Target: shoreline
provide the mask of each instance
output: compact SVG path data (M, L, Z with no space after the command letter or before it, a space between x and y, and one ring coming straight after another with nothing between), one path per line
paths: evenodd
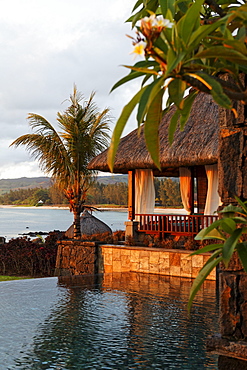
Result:
M69 206L28 206L8 205L0 205L0 209L49 209L60 210L58 209L65 210L69 210ZM158 213L158 214L162 213L167 214L178 214L187 215L188 213L185 209L175 208L163 208L155 207L153 214ZM109 211L124 212L128 212L128 208L126 207L109 207L91 206L96 208L98 210L93 210L93 212Z
M0 205L0 209L50 209L59 210L57 209L69 210L69 206L32 206L6 205ZM99 212L102 211L110 211L127 212L128 208L122 207L98 207L100 206L94 208L97 208ZM95 206L91 206L93 207Z
M0 210L1 208L5 209L9 209L13 208L20 209L37 209L41 208L46 209L69 209L69 207L67 206L60 206L62 207L58 206L26 206L10 205L0 205Z

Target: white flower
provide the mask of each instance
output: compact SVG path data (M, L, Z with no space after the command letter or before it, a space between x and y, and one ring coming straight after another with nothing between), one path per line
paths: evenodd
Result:
M157 18L155 14L153 14L149 17L144 17L141 22L142 26L146 27L153 30L158 29L160 30L164 28L172 28L173 24L170 20L166 19L161 15L157 16Z
M133 54L142 55L140 56L145 56L145 50L147 43L145 41L141 41L137 43L134 46L134 50L132 52Z
M158 21L161 22L162 22L163 27L166 28L172 28L173 26L173 24L170 20L166 19L165 19L162 17L164 19Z

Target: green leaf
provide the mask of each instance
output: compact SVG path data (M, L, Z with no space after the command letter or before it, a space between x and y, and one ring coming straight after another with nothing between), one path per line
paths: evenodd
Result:
M181 12L184 14L186 13L191 2L190 0L185 0L187 1L182 0L178 0L176 3L176 4Z
M201 72L199 72L195 74L195 75L205 81L205 85L207 86L208 85L211 87L210 92L217 104L218 104L225 108L230 109L232 108L231 100L228 97L223 91L223 89L220 83L210 76L205 73Z
M199 42L205 38L207 36L214 31L222 24L226 22L226 17L223 18L217 21L212 24L208 25L203 25L198 28L191 36L190 40L189 40L187 52L189 52L197 47Z
M244 243L239 243L236 248L240 259L242 264L245 271L246 273L247 271L247 242L242 242Z
M178 120L180 116L180 112L181 111L177 110L176 111L172 117L170 121L168 135L169 143L172 144L174 137L175 132L177 127Z
M242 40L240 41L244 42L246 35L246 28L243 26L239 28L237 33L236 38L238 40Z
M223 261L226 267L227 267L234 251L237 245L242 232L241 228L237 229L236 229L233 233L225 242L223 246L222 253Z
M168 8L171 12L173 16L175 12L174 1L175 0L159 0L159 3L163 17L166 18L167 16L167 14Z
M187 44L195 27L197 26L200 12L203 4L205 0L196 0L191 6L180 20L178 23L178 28L180 37L182 38L185 44Z
M163 37L164 33L162 32L160 36L155 42L155 44L154 42L156 48L158 48L161 52L162 50L162 53L166 55L168 51L168 47L166 43L166 39Z
M184 100L184 103L183 108L181 112L180 123L180 130L183 130L186 123L190 115L190 110L191 112L192 105L198 93L198 91L195 91L195 90L189 94Z
M195 279L191 288L190 293L188 304L188 311L189 313L195 296L206 279L207 277L216 266L222 261L222 257L221 256L213 260L209 262L211 263L207 263L200 271L198 275Z
M247 216L247 207L246 202L242 202L241 199L236 196L235 197L235 198L239 204L243 209Z
M142 72L136 72L138 71L132 72L131 70L131 73L126 76L118 81L119 82L115 83L113 87L111 88L110 93L117 88L123 84L134 79L144 75L146 73Z
M108 152L108 165L110 169L110 171L113 171L114 163L115 156L121 136L124 128L131 114L135 107L139 102L140 99L142 95L145 91L147 87L143 87L130 101L123 109L121 114L117 122L116 123L113 133L110 146Z
M167 54L167 66L166 75L167 77L168 73L168 71L167 73L168 67L170 72L173 68L173 64L174 66L176 62L176 57L177 57L173 49L171 48L169 48Z
M164 90L160 90L151 103L148 111L144 127L145 138L147 147L152 159L159 170L161 170L160 166L159 157L159 127L162 116L162 102L163 98Z
M165 75L167 77L177 66L184 58L186 54L186 52L182 52L182 51L178 53L178 55L170 48L169 47L167 54L167 67Z
M139 125L144 122L144 118L154 98L160 90L161 90L164 83L164 76L161 77L156 79L153 82L147 86L147 88L142 95L139 102L137 116L138 125Z
M236 224L233 220L232 218L225 218L227 219L223 219L221 224L222 230L231 235L234 231L235 229L236 231Z
M243 243L238 244L237 248L236 248L240 259L246 273L247 271L247 242L243 242Z
M200 249L195 251L188 256L190 256L197 255L209 252L216 250L222 250L223 246L222 244L212 244L208 245Z
M202 229L195 237L195 240L215 239L220 240L224 240L225 242L225 239L219 231L215 228L212 228L214 229L208 231L208 228L204 228L206 229Z
M185 92L186 87L186 83L180 79L176 78L171 81L168 86L169 95L170 99L174 102L177 107L177 108L181 110L183 107L181 103L183 102L184 90Z
M132 10L132 12L136 10L140 5L143 5L143 0L138 0L134 6Z
M144 86L148 80L152 77L151 75L147 75L143 78L141 86Z
M247 224L247 219L243 217L232 217L231 219L237 223L240 224Z
M229 48L222 46L214 46L200 52L195 55L193 59L204 58L222 58L230 61L236 63L240 63L246 66L247 62L247 56L231 48Z
M225 213L230 214L228 213L232 214L231 213L234 215L236 213L242 213L243 210L240 207L232 205L233 204L230 204L226 206L218 213L225 214Z
M247 51L246 47L244 42L239 41L235 39L231 40L224 40L224 45L227 45L231 47L228 50L230 51L234 49L236 51L237 51L243 55L246 55Z
M222 252L222 248L218 248L220 249L216 249L211 255L205 263L204 266L206 266L206 265L211 263L211 261L212 261L219 256Z
M219 234L221 237L217 237L217 232L215 235L214 234L214 229L216 230L221 224L222 220L221 219L213 222L209 227L205 228L198 233L195 238L195 240L200 240L207 239L207 235L208 237L208 239L217 238L222 240L222 236L223 235ZM211 237L210 236L212 231L213 231L212 235L213 235L215 236Z

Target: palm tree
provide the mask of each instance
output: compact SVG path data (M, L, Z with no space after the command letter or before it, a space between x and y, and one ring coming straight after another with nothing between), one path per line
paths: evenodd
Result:
M74 215L74 238L78 239L81 235L80 230L80 215L84 208L85 199L87 191L93 178L94 173L87 169L88 162L108 146L109 138L109 125L110 121L109 112L109 108L99 112L97 107L93 101L95 93L93 92L87 102L78 91L75 85L72 96L71 94L69 100L71 104L63 113L57 113L57 119L58 127L62 130L58 132L44 117L36 114L28 114L29 125L35 132L31 134L22 135L14 141L11 145L17 147L20 145L24 145L30 154L39 161L40 168L50 176L54 182L64 193L70 204L70 210ZM83 100L83 104L79 104Z

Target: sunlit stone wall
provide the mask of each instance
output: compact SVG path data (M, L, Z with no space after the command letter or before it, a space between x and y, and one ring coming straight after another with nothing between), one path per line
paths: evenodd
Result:
M210 256L209 254L190 256L189 257L190 251L178 250L171 250L156 248L149 248L129 246L105 245L101 245L102 268L105 273L120 272L137 272L157 274L181 277L195 278L202 267ZM208 277L211 280L216 280L216 272L214 269Z

